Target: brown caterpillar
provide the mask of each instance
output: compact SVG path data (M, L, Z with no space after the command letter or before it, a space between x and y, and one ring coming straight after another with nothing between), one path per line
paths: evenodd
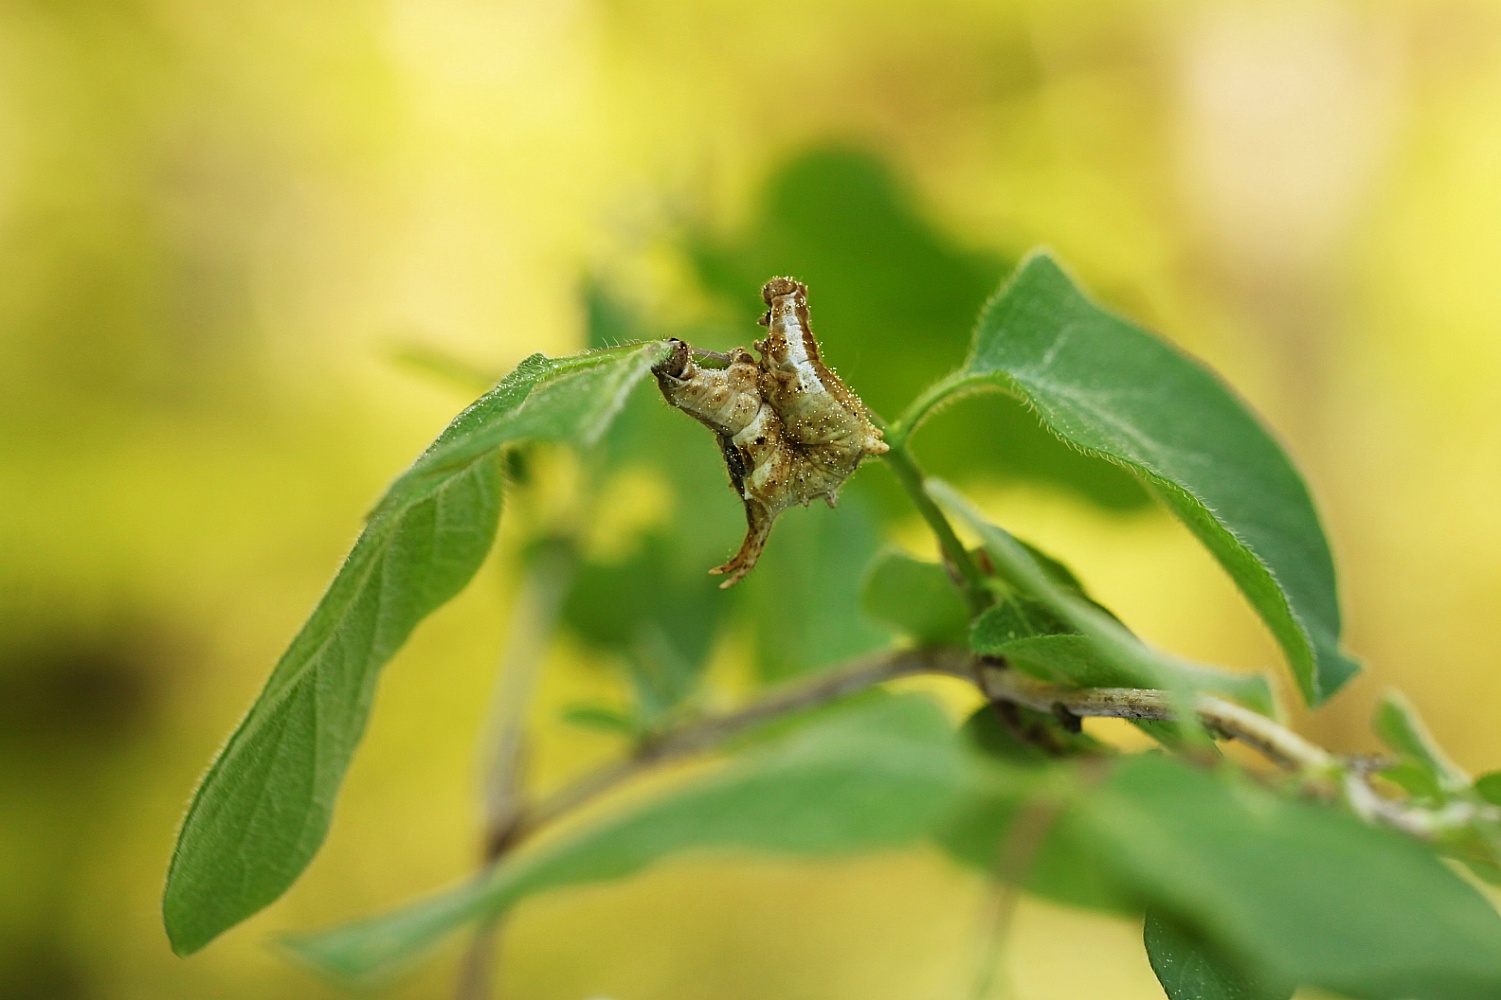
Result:
M889 450L863 404L822 361L809 321L806 286L792 278L772 278L761 291L768 308L760 322L769 328L767 336L754 344L760 360L741 347L730 352L726 369L707 369L695 364L690 346L674 339L672 355L653 369L666 401L715 431L733 486L745 506L748 529L740 550L727 562L709 572L727 575L722 588L738 582L757 563L776 517L787 508L822 496L831 507L837 502L837 491L865 457Z

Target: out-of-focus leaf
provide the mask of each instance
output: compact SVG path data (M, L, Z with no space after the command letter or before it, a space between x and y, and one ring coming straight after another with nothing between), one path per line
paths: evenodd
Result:
M1492 772L1477 778L1474 783L1474 790L1482 799L1491 804L1501 806L1501 772Z
M1397 691L1388 691L1377 706L1372 727L1397 757L1397 761L1380 772L1382 776L1398 785L1418 802L1440 810L1465 810L1466 822L1445 824L1435 835L1435 844L1448 855L1459 861L1486 882L1501 883L1501 814L1486 794L1500 791L1496 783L1483 778L1472 783L1468 775L1443 752L1419 717L1415 708Z
M822 505L792 509L783 514L755 571L741 586L746 590L746 610L752 616L760 678L773 683L835 665L889 644L889 636L866 617L861 604L861 580L867 567L879 549L880 537L872 517L857 496L847 494L837 510Z
M1108 779L1087 790L1059 821L1060 830L1091 849L1124 891L1259 974L1318 987L1360 1000L1473 1000L1501 996L1501 918L1491 904L1422 844L1328 807L1279 797L1227 772L1209 773L1155 754L1122 759Z
M814 148L784 163L768 181L750 231L733 240L700 239L689 248L703 283L749 322L765 309L756 292L771 275L791 274L808 283L813 322L826 356L872 409L890 416L961 361L976 312L1014 261L967 249L925 217L911 189L887 164L869 152L841 147ZM995 394L968 400L936 419L922 440L922 456L927 463L954 476L995 475L1057 484L1108 507L1131 508L1150 502L1141 487L1126 472L1077 454L1041 428L1019 403ZM990 429L1006 447L992 447L972 430L979 424ZM899 501L895 510L903 517L909 509Z
M1008 665L1032 676L1055 683L1084 687L1122 686L1122 673L1097 655L1089 639L1079 634L1033 636L999 643L986 642L983 636L977 637L976 650L985 654L1004 658Z
M1075 831L1037 830L1042 843L1032 848L1032 835L996 836L998 830L1010 835L1030 809L1035 811L1026 821L1043 825L1054 821L1047 800L1029 800L1010 791L970 801L935 832L934 841L945 854L962 865L993 880L1003 880L1056 903L1112 914L1130 916L1140 909L1134 898L1122 892L1108 870L1101 870L1097 854L1086 845L1075 842ZM1018 848L1030 849L1030 856L1019 857Z
M575 727L631 737L639 736L641 730L641 724L639 720L628 714L606 706L591 704L577 704L566 707L560 714L560 720Z
M1144 925L1144 943L1150 963L1169 1000L1289 1000L1294 992L1294 986L1271 983L1212 951L1202 942L1152 911L1148 911Z
M1410 702L1396 690L1386 692L1376 709L1373 726L1385 744L1408 762L1427 771L1439 788L1448 793L1460 792L1472 786L1469 776L1449 759L1433 739Z
M791 274L808 284L814 326L826 355L840 366L840 374L874 409L893 412L961 359L974 313L1005 272L1008 261L962 249L922 217L910 192L882 161L864 152L829 147L810 151L785 163L767 182L751 232L735 243L702 241L691 248L705 284L753 318L765 309L757 292L771 275Z
M878 555L865 576L862 598L863 609L873 618L889 625L923 645L964 645L969 631L968 609L947 570L940 564L918 560L889 547Z
M643 716L651 720L679 704L692 691L710 653L722 612L728 603L702 567L688 569L672 565L668 540L653 532L627 560L616 564L586 563L577 570L562 609L562 621L576 635L593 646L622 656L628 665Z
M497 382L499 373L487 370L469 359L430 344L412 341L393 345L392 360L397 364L428 377L449 387L469 393L482 392Z
M459 416L385 494L334 581L273 672L263 691L210 769L187 812L172 861L164 897L164 919L174 950L187 955L277 898L300 874L325 838L338 788L365 727L379 671L423 618L462 589L480 565L494 537L500 510L499 448L524 440L596 441L629 392L667 350L661 344L646 345L561 359L534 356Z
M971 641L993 646L1002 642L1040 636L1075 634L1077 630L1060 619L1041 602L1016 589L1018 581L1012 581L1013 591L972 624ZM1011 536L1013 540L1031 559L1047 580L1065 594L1083 601L1117 622L1118 618L1106 607L1093 599L1082 583L1067 565L1022 539ZM985 652L975 645L976 652Z
M1066 564L1023 539L1017 538L1016 541L1029 553L1050 579L1060 586L1073 591L1079 596L1091 600L1082 583Z
M1068 635L1044 635L1057 649L1035 639L1005 637L1017 633L1030 619L1006 611L988 612L977 622L973 636L986 645L976 650L1002 656L1010 642L1030 642L1028 662L1035 666L1047 657L1044 670L1071 671L1103 683L1162 688L1184 699L1192 691L1207 691L1231 697L1262 713L1272 713L1271 691L1264 677L1234 674L1196 664L1145 645L1107 612L1072 589L1060 585L1030 551L1007 532L985 521L964 497L947 484L932 480L927 489L939 502L962 518L978 535L1000 578L1019 592L1036 600L1047 614L1080 635L1087 645L1069 641ZM1025 613L1025 602L1016 604Z
M627 305L612 295L598 281L587 281L581 291L581 296L585 310L585 326L587 346L592 350L616 347L642 338L641 324L636 315Z
M1049 256L1039 253L1028 258L982 313L968 360L957 372L923 395L892 437L909 432L931 408L957 395L984 389L1001 390L1025 402L1049 430L1081 451L1126 468L1139 476L1215 555L1280 642L1306 701L1317 705L1358 671L1358 664L1339 649L1341 621L1332 559L1307 488L1282 450L1241 401L1206 369L1156 338L1105 311L1084 296Z
M735 850L801 856L823 856L902 847L920 840L955 803L969 774L946 716L931 701L911 696L877 700L827 717L735 763L717 775L629 807L595 825L514 857L485 882L463 886L395 913L291 941L287 946L297 955L323 969L345 977L367 977L408 961L469 921L503 912L528 896L555 888L621 879L671 856L690 852Z
M1024 802L1053 803L1053 817L1030 865L1017 879L1031 891L1083 905L1154 912L1239 968L1252 971L1262 982L1300 982L1358 1000L1480 1000L1501 995L1501 916L1475 888L1444 864L1429 846L1386 829L1371 827L1338 808L1276 795L1229 768L1207 770L1161 754L1143 754L1084 763L1033 763L1021 780L1014 766L992 787L979 784L938 839L957 859L996 872L1003 853L1036 836L1018 837Z
M960 729L961 742L971 752L985 758L1017 764L1036 766L1051 762L1053 758L1036 745L1020 739L1013 727L1004 722L995 705L987 704L973 712Z
M721 628L745 598L739 589L721 592L706 571L735 549L744 533L743 507L729 483L720 450L709 433L667 405L655 390L633 396L606 433L593 470L600 484L611 474L648 472L663 490L660 511L624 559L587 561L580 567L562 611L565 626L594 647L616 654L627 667L643 723L651 726L692 694ZM589 343L601 346L640 337L648 329L635 312L595 283L584 289ZM693 331L677 331L692 342L700 340Z
M1445 794L1433 770L1429 767L1408 759L1403 759L1380 771L1381 776L1395 783L1410 795L1419 798L1434 800L1440 799Z
M1501 885L1501 824L1495 817L1476 817L1466 826L1446 832L1438 841L1439 848L1448 856L1462 863L1475 875L1491 885Z
M1064 904L1118 913L1132 913L1132 902L1121 896L1107 873L1096 869L1093 855L1052 827L1057 810L1078 794L1078 775L1071 769L1058 766L1055 753L1100 753L1106 748L1086 735L1067 732L1052 718L1024 710L1008 724L993 705L978 708L960 730L962 743L981 759L1003 763L1003 779L977 783L961 807L934 832L933 841L952 859L992 878L1009 880L1036 894ZM1033 825L1023 834L1014 833L1018 821ZM1039 743L1055 743L1054 753L1042 750ZM1019 731L1029 734L1026 740L1019 738Z
M1020 763L1036 763L1068 757L1114 754L1114 750L1086 733L1076 724L1077 720L1067 723L1056 715L1013 704L987 704L973 713L961 730L969 745L987 758Z

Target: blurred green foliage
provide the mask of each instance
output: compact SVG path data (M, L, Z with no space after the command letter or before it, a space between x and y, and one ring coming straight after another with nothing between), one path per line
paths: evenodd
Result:
M536 674L556 623L541 593L543 575L570 573L556 621L622 666L635 695L629 711L572 703L559 720L631 740L627 754L551 798L536 799L512 755L497 757L489 781L517 782L521 805L486 810L484 876L400 910L288 941L292 953L340 976L361 980L409 963L467 924L496 920L533 892L631 875L672 854L719 848L816 856L933 842L1001 884L1120 915L1152 914L1145 936L1150 961L1171 997L1291 992L1270 982L1324 987L1359 1000L1482 998L1501 988L1501 913L1439 858L1445 853L1489 877L1501 858L1496 812L1398 696L1377 710L1376 732L1426 779L1407 799L1382 797L1368 782L1370 763L1329 753L1278 727L1266 677L1199 665L1142 640L1092 597L1068 566L992 523L954 486L916 471L905 448L928 411L974 384L995 384L1028 400L1044 423L1094 459L1130 466L1185 520L1276 632L1291 617L1305 645L1284 643L1291 671L1313 703L1308 638L1337 658L1339 609L1328 548L1299 473L1243 406L1198 365L1091 303L1047 254L1032 254L987 305L964 366L926 390L886 431L887 456L944 553L946 568L881 549L875 521L852 503L820 520L794 515L779 547L743 592L761 683L781 688L736 712L706 715L692 701L714 694L703 678L725 607L699 580L677 580L666 532L680 500L659 441L610 430L634 389L674 353L663 339L551 358L536 353L452 421L378 503L354 550L193 799L169 873L163 913L175 950L186 956L282 895L321 845L380 670L416 625L466 584L494 535L504 448L523 449L514 488L524 508L550 505L531 466L537 442L573 442L585 451L576 468L573 532L550 526L522 547L533 592L518 597L495 718L523 727ZM951 675L965 663L987 705L966 724L968 758L933 700L872 691L925 654L898 649L879 671L847 665L888 640L865 614L921 641L948 636L947 667L930 661L923 673ZM655 766L746 741L759 748L704 781L680 786L557 840L544 827ZM630 475L651 471L660 494L643 506L651 525L613 557L590 550L595 522L620 515ZM1168 750L1125 755L1083 728L1083 716L1127 716ZM1212 740L1243 740L1285 771L1282 794L1220 755ZM586 314L609 333L627 330L630 314L600 299ZM948 621L934 585L965 596L958 622ZM943 509L981 540L980 550L965 549ZM844 671L789 687L787 680L845 663ZM496 734L525 755L524 728ZM1271 615L1258 589L1270 586L1278 600ZM1064 687L1027 686L1027 672ZM833 703L863 689L855 708Z
M703 286L741 314L752 318L762 310L755 292L771 274L791 274L808 284L814 329L831 364L876 412L891 420L925 388L962 365L981 307L1016 260L965 248L919 212L914 195L888 164L871 152L831 145L797 154L773 173L759 197L757 214L746 233L728 240L701 233L687 246ZM1144 491L1128 474L1073 452L1038 425L1019 403L993 393L962 399L928 429L917 450L936 472L966 479L991 475L1061 486L1109 508L1132 508L1148 502ZM975 425L987 427L985 436L972 433Z
M1354 639L1372 670L1308 725L1328 744L1369 750L1368 710L1386 684L1405 687L1460 763L1477 770L1498 759L1493 613L1501 588L1498 301L1491 288L1501 243L1501 186L1495 185L1501 25L1489 0L1406 6L1072 3L812 4L278 3L236 8L163 0L149 3L11 3L0 13L0 722L0 993L38 998L333 997L333 991L265 953L267 934L373 910L470 871L474 856L472 762L511 578L490 570L395 663L331 842L299 895L188 964L170 956L154 903L186 792L336 568L369 501L466 400L385 363L393 337L501 372L535 349L564 354L584 342L579 272L619 276L649 292L653 327L692 327L705 285L721 344L750 340L759 283L778 271L813 277L814 323L852 384L862 349L806 261L736 256L762 245L763 191L805 157L863 161L907 218L974 299L928 303L958 325L916 321L954 365L989 285L1027 244L1052 243L1108 301L1213 361L1272 421L1307 466L1336 536ZM863 1000L937 992L964 957L975 886L922 857L810 870L752 866L656 872L621 896L580 894L517 919L505 976L517 995L759 998L796 989ZM1265 667L1277 655L1216 570L1116 480L1102 514L1074 502L1087 471L1028 473L1068 454L999 411L1018 434L975 485L1152 638L1243 667ZM1016 926L1021 996L1158 997L1135 929L1024 903ZM702 429L682 423L667 471L696 468L704 506L676 512L668 554L694 573L734 550L741 517ZM615 746L547 727L563 705L628 697L591 658L569 653L549 663L536 766L553 783ZM918 455L935 473L962 480L964 408L1010 406L993 395L939 413ZM686 202L699 245L744 265L744 285L682 275L670 229ZM878 467L856 479L884 523L890 483ZM396 991L426 998L450 988L447 967ZM887 418L905 402L895 385L867 390ZM919 301L880 287L882 318ZM563 961L585 939L594 962ZM801 920L778 908L795 891Z

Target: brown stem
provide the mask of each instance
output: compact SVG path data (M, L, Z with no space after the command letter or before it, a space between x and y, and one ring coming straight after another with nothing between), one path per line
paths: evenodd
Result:
M1425 840L1435 840L1447 830L1465 827L1488 806L1460 800L1435 809L1417 807L1382 796L1370 782L1376 768L1371 762L1334 755L1269 718L1222 698L1201 694L1195 697L1195 712L1206 729L1222 737L1240 741L1280 767L1308 778L1312 785L1341 798L1364 820ZM1080 717L1109 717L1150 720L1173 719L1172 701L1164 691L1132 689L1074 689L1045 684L1025 677L1013 670L987 665L981 668L981 685L988 698L1016 703L1040 711L1064 710Z
M734 736L776 718L829 703L903 676L937 674L969 678L970 655L956 650L930 649L900 652L858 661L846 668L818 676L811 680L786 686L737 711L693 721L645 741L632 756L597 769L545 798L525 814L516 831L516 840L523 839L643 773L673 761L712 751Z
M1076 717L1102 717L1167 721L1175 718L1172 700L1166 692L1148 689L1110 688L1079 689L1047 684L997 665L985 664L979 673L982 690L989 699L1016 703L1041 712L1057 713L1060 709ZM1292 770L1331 771L1339 765L1332 755L1271 719L1222 698L1202 694L1195 697L1195 710L1202 724L1215 733L1245 743L1277 765Z
M718 749L731 738L769 720L829 703L902 676L941 675L979 683L983 694L993 702L1017 704L1050 714L1059 708L1079 718L1102 717L1148 720L1173 720L1173 701L1166 692L1147 689L1109 688L1082 689L1046 684L992 662L977 663L969 653L953 649L916 649L858 661L849 667L781 688L737 711L692 721L648 740L629 756L588 773L525 810L506 846L513 847L613 790L662 765ZM1278 766L1336 787L1352 773L1346 762L1271 719L1222 698L1200 694L1195 701L1197 715L1205 727L1222 738L1239 740ZM1379 807L1346 792L1354 808L1368 819L1418 835L1433 833L1434 822L1415 819L1416 810L1382 799Z
M1102 717L1148 720L1173 720L1175 700L1165 691L1121 688L1080 689L1048 684L957 649L917 649L860 660L843 669L777 689L739 710L691 721L645 740L631 755L590 772L520 812L497 846L496 859L537 833L641 775L669 763L719 749L736 736L770 720L823 705L901 677L920 675L950 676L975 683L990 701L1081 718ZM1194 699L1195 713L1208 732L1245 743L1276 765L1308 779L1310 783L1338 792L1367 820L1427 839L1463 819L1386 800L1370 787L1366 770L1317 746L1272 719L1221 698L1200 693ZM488 986L489 948L473 949L465 970L466 1000L483 997ZM1011 851L1013 864L1033 851L1029 841Z

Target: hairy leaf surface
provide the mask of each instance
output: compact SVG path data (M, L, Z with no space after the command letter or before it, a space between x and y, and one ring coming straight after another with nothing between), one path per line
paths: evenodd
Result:
M456 418L383 497L331 585L276 667L261 694L208 771L187 813L171 863L163 904L166 927L175 951L188 955L280 896L309 863L327 834L337 792L368 719L378 674L420 621L463 589L483 561L497 529L501 503L500 447L527 440L596 441L632 387L666 351L662 344L648 344L561 359L534 356Z
M1218 559L1277 638L1306 700L1314 705L1329 697L1358 670L1358 664L1340 649L1341 619L1332 559L1308 490L1284 452L1243 403L1207 369L1146 332L1104 310L1088 299L1050 257L1041 253L1030 256L983 311L969 356L961 369L926 393L900 425L904 434L936 406L967 391L998 389L1021 399L1054 434L1080 450L1126 468L1146 483Z

